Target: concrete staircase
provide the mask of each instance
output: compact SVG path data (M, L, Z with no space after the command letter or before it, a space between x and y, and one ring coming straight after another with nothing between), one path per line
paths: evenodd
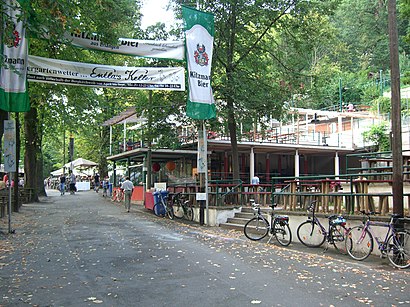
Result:
M225 223L220 223L219 226L226 229L235 229L239 231L243 231L244 226L250 219L254 217L254 215L253 211L251 207L242 207L242 208L241 212L234 214L236 215L232 218L228 218L227 222ZM267 208L261 208L261 210L265 213L271 212L270 211L270 207L265 207Z

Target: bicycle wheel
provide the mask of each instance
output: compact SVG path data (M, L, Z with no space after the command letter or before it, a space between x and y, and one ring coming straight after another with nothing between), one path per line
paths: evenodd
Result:
M185 218L190 221L193 221L194 217L194 212L192 207L186 207Z
M332 225L329 230L329 234L331 242L334 246L336 250L343 254L347 254L346 245L346 235L348 230L347 230L345 226L339 225ZM348 238L349 241L352 238ZM351 246L351 243L349 243L349 246Z
M350 229L346 235L347 236L346 243L346 249L348 254L354 259L360 261L366 259L370 255L373 250L373 239L372 235L368 230L364 230L364 226L357 226Z
M292 234L290 228L288 224L283 224L281 225L278 221L277 223L275 220L273 230L274 228L274 233L275 237L279 244L280 244L283 246L287 246L291 243L292 239Z
M113 190L112 196L111 197L111 201L115 202L117 199L117 190Z
M244 227L244 233L247 238L254 241L260 240L266 236L268 234L270 226L268 221L264 218L260 216L253 218L246 223Z
M174 214L173 207L169 205L166 204L162 204L165 206L166 214L167 217L172 220L173 218L174 220Z
M317 222L308 220L299 225L297 231L297 236L300 242L306 246L309 247L319 247L324 243L325 239L325 235L319 226Z
M163 205L161 204L163 203L158 203L154 205L153 210L155 215L161 217L165 216L165 209Z
M179 201L177 201L172 205L174 216L179 219L182 219L184 216L184 211L182 205Z
M124 199L124 192L122 191L118 191L117 194L117 202L122 202Z
M389 260L395 267L403 269L410 267L410 233L404 231L400 231L391 235L388 240L388 244L387 255Z

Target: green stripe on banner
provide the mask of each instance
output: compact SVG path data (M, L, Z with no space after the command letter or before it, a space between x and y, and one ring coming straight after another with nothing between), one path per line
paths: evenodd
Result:
M27 112L30 110L30 106L29 95L26 93L14 93L6 92L2 89L0 89L0 109L1 109L8 112Z
M207 104L193 102L188 100L186 108L186 112L188 117L195 119L203 120L207 119L214 118L216 113L216 108L214 104L211 105Z
M214 15L209 13L203 12L186 6L182 6L182 10L183 16L185 23L185 30L191 29L194 25L199 24L203 26L209 33L212 36L214 36Z
M25 0L6 0L2 2L2 10L10 17L9 19L3 18L2 30L3 40L1 51L4 61L0 69L0 109L9 112L26 112L30 109L28 93L28 87L26 79L28 56L28 40L25 35L26 34L24 21L22 15L24 19L24 10L28 11L29 1ZM19 5L24 5L25 10Z

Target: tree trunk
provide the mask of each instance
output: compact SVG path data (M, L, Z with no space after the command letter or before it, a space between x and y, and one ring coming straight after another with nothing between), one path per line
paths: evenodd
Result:
M233 179L240 179L239 172L239 158L237 140L237 131L235 115L234 102L234 93L232 92L232 88L229 84L234 84L233 75L235 69L234 62L234 52L236 33L236 6L234 3L231 8L232 12L230 21L231 31L229 38L229 45L227 57L228 61L226 68L227 83L229 87L229 93L227 98L228 120L228 127L231 141L232 153L232 163Z
M37 169L36 176L36 185L38 193L38 196L47 196L47 194L45 190L43 174L44 170L44 164L42 151L41 146L41 142L37 147L38 152L36 156L37 156L36 169Z
M401 113L400 83L399 46L397 23L396 0L388 0L389 29L390 55L391 79L391 114L393 119L392 122L392 160L393 164L392 173L393 213L403 215L404 213L403 190L403 167L402 144Z
M228 114L228 127L231 141L232 153L232 163L233 179L240 179L239 172L239 158L237 142L237 133L236 122L234 114L234 107L232 99L228 98L227 100Z
M32 106L29 112L24 113L24 129L26 138L25 149L24 170L25 168L25 186L33 191L33 201L37 202L39 201L38 194L37 177L42 175L37 173L37 160L38 146L37 142L38 138L37 125L37 109Z
M99 173L101 178L103 179L108 176L108 163L106 158L108 155L107 148L109 148L109 143L110 137L109 130L109 126L105 126L107 127L103 127L100 141L99 154L100 152L99 159Z

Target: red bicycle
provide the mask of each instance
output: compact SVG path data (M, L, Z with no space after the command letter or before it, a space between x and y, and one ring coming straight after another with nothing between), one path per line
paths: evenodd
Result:
M120 188L115 188L113 191L111 198L111 201L116 202L122 202L124 199L124 190Z

